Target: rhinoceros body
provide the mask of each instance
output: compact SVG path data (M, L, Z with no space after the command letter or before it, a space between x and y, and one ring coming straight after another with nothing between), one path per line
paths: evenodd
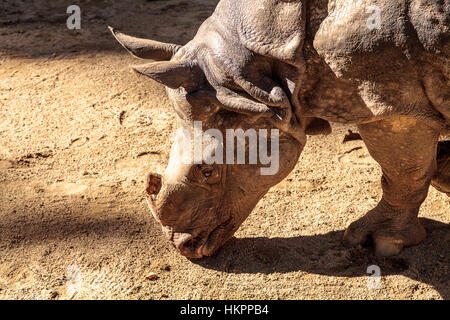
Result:
M154 174L148 176L147 191L152 212L176 247L187 257L196 258L212 254L232 236L265 193L289 174L295 165L309 134L326 134L330 132L329 122L353 123L358 125L362 137L371 155L382 167L383 196L378 205L359 220L351 224L344 235L344 245L364 244L371 237L378 255L391 255L400 252L403 247L417 244L425 238L425 231L417 218L419 207L426 197L431 182L441 191L450 194L450 142L438 140L450 133L450 80L449 1L417 0L410 1L290 0L221 0L211 17L204 22L193 40L182 46L134 38L111 29L118 41L134 55L157 61L134 67L136 71L164 84L177 114L180 128L192 132L194 121L201 121L205 130L214 128L224 133L230 129L279 129L280 170L270 177L259 174L262 163L236 164L208 163L206 154L203 161L187 163L180 161L183 155L192 151L180 140L175 140L165 177Z

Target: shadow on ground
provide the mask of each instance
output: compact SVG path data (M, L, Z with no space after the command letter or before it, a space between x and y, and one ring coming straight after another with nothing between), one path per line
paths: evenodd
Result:
M382 275L401 275L426 284L432 285L441 295L445 299L450 299L450 279L449 275L450 259L450 225L429 219L420 219L428 233L428 238L421 244L414 247L407 248L398 256L385 258L374 256L372 248L355 248L347 249L341 243L344 231L335 231L324 234L286 238L267 238L267 237L232 239L220 250L216 256L194 262L206 268L233 273L283 273L299 271L322 275L337 277L352 277L369 276L366 272L369 265L376 265L380 267Z
M427 219L420 219L428 231L428 237L422 244L405 249L399 256L384 258L376 257L371 248L345 248L341 242L344 231L334 231L324 234L286 238L269 238L265 237L247 238L232 238L215 256L192 262L204 268L234 274L256 274L288 273L297 271L333 277L358 277L367 276L367 266L376 265L380 267L382 275L401 275L434 287L444 299L450 299L450 279L449 275L450 257L450 225L438 221ZM117 204L91 203L85 204L67 199L51 208L44 206L34 212L32 220L27 213L27 206L19 208L12 213L4 214L0 220L0 252L22 254L24 247L28 253L43 245L50 248L57 246L61 249L65 243L70 244L61 254L68 254L73 250L78 251L82 249L101 252L115 261L123 258L123 254L111 254L105 245L113 242L122 241L125 247L117 250L123 250L133 244L134 251L139 252L152 248L152 256L166 257L170 247L160 231L158 226L142 207L136 213L137 207L118 208ZM133 258L140 261L150 259L147 255Z

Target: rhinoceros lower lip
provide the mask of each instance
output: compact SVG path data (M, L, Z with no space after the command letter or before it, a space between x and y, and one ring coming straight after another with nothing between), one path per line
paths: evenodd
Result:
M202 251L203 251L203 247L207 240L207 238L195 237L184 243L179 247L178 248L181 253L185 256L191 259L198 259L203 257L204 255Z
M197 236L185 242L182 246L178 247L179 251L185 256L191 259L198 259L202 258L206 256L211 256L215 252L217 240L217 236L220 232L220 228L218 226L210 232L204 232Z

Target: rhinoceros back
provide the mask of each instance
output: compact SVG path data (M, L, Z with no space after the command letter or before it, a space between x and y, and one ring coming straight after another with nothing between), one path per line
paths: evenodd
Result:
M444 129L450 122L450 68L449 64L450 48L449 40L450 30L449 25L450 7L449 0L442 1L424 0L403 1L380 0L376 1L368 0L355 1L347 0L329 0L328 15L323 21L314 39L314 47L338 78L354 80L357 84L362 98L375 117L385 116L391 114L403 114L425 119Z

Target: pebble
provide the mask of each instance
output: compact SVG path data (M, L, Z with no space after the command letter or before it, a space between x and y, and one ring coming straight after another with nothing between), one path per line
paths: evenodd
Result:
M147 274L145 278L148 280L156 280L158 279L158 275L155 273L151 272Z

